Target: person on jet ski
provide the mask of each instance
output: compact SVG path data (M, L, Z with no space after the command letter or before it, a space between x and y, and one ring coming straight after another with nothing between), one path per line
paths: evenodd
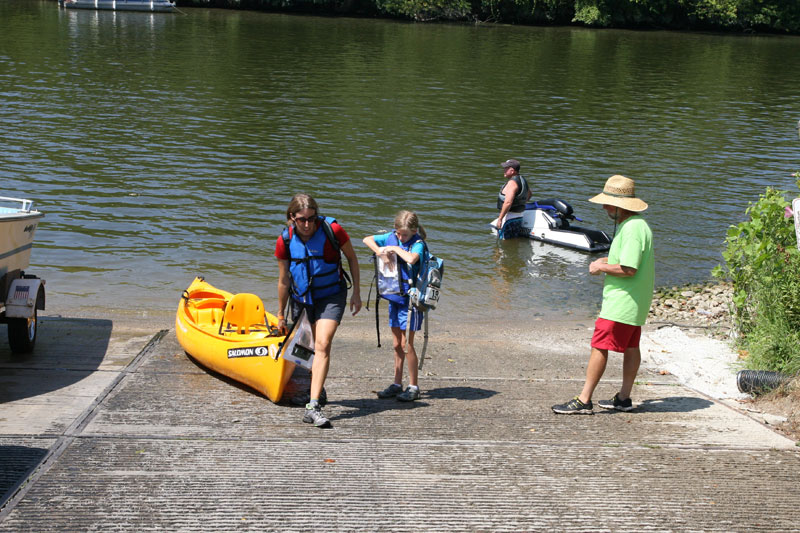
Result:
M496 220L496 229L501 229L508 213L520 213L525 210L525 206L532 194L527 182L519 173L520 169L520 162L515 159L509 159L500 165L504 170L504 176L506 183L498 194L497 207L500 211L498 218Z

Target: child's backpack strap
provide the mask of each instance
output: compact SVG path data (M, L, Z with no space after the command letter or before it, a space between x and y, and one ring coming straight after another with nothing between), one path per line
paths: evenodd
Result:
M381 298L377 285L378 273L378 267L377 256L373 252L372 259L374 266L374 275L370 285L366 306L367 310L369 310L369 303L373 286L376 285L375 314L377 338L377 347L381 348L380 337L379 308L379 302Z
M380 296L376 290L375 309L376 330L377 338L377 347L379 348L381 347L380 336L379 309Z

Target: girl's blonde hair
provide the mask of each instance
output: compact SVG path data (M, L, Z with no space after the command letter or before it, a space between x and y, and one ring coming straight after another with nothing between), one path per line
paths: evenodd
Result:
M426 240L426 233L423 227L419 223L418 217L413 211L403 210L398 212L394 221L394 228L399 229L412 231L419 234L422 239Z

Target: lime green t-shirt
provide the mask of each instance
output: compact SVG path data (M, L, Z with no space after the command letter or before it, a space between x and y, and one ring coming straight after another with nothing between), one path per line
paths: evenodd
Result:
M645 323L653 297L655 273L654 264L653 237L651 229L641 216L635 215L625 220L618 226L616 235L609 250L608 263L620 265L637 269L636 273L630 277L619 277L606 274L604 282L603 299L600 318L631 325L640 326Z

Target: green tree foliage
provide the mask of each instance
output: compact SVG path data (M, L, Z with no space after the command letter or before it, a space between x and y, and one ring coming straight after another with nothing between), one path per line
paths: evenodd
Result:
M736 30L760 30L786 32L800 32L800 2L793 0L473 0L472 13L477 20L513 23L533 23L578 24L595 27L621 27ZM393 0L401 3L405 0Z
M186 0L180 4L232 8L365 15L379 15L418 21L474 21L529 24L575 24L596 27L617 27L738 31L760 31L800 33L800 0Z
M683 0L687 8L687 13L692 21L701 26L730 29L788 31L797 32L800 27L800 3L795 0Z
M723 253L724 264L714 270L715 277L731 279L734 289L733 299L735 326L739 333L739 343L749 354L748 367L774 370L794 373L800 371L800 252L797 245L793 219L786 216L789 203L785 197L787 193L769 188L746 212L750 219L729 228Z
M451 20L465 20L471 17L471 3L467 0L376 0L377 9L379 13L394 16L398 16L418 21Z

